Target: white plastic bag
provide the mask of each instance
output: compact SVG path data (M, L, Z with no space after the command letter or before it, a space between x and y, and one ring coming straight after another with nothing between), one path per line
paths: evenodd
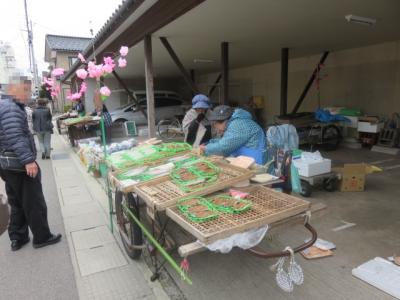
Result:
M235 234L227 238L219 240L207 245L205 244L201 244L211 251L219 252L225 254L230 252L233 247L238 247L246 250L255 246L261 242L268 230L268 224L259 228L254 229L241 233Z

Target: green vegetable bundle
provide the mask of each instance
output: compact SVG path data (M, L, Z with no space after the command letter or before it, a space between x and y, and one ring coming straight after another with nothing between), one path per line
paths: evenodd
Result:
M232 213L236 214L244 212L250 209L252 205L252 202L244 199L237 199L230 196L224 195L218 195L207 199L208 205L214 209L214 210L227 213Z
M194 161L184 164L174 170L170 175L172 180L179 186L182 191L187 192L191 192L199 189L201 184L201 188L207 185L216 181L220 172L219 168L212 163L205 160L194 160Z
M208 204L207 199L200 197L188 197L190 198L185 198L178 201L177 207L181 211L183 215L191 221L196 223L200 223L210 221L218 217L218 212L214 211Z

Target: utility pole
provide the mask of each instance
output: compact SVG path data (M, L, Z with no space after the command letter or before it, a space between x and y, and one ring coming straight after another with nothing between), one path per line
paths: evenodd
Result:
M29 59L30 63L30 70L33 75L33 82L34 92L38 91L39 87L37 66L36 63L34 53L33 40L32 21L29 22L27 6L27 2L28 1L24 0L25 16L27 30L28 38Z

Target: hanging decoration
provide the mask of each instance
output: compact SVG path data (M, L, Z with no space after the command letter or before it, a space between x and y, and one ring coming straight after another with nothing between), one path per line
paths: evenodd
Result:
M46 90L49 92L50 92L51 97L57 97L59 94L61 90L60 85L56 83L56 79L63 75L64 75L64 69L62 68L56 68L51 72L51 76L53 77L44 77L43 80L42 85L44 85Z
M130 49L126 46L121 46L119 51L120 57L118 58L117 64L112 56L108 56L104 57L102 64L97 64L93 61L87 62L84 56L80 53L78 54L78 58L84 66L84 68L78 69L76 72L76 76L82 81L79 92L73 94L68 96L67 99L74 101L79 99L85 94L87 89L87 85L85 81L88 78L96 79L97 82L100 82L101 77L105 77L113 72L118 63L118 68L125 68L127 65L126 56ZM103 85L99 90L101 99L102 101L106 101L111 95L111 90L107 86ZM55 73L58 74L59 70Z
M84 69L80 69L76 71L77 77L82 80L85 80L87 77L88 76L88 72Z
M103 64L97 64L94 43L92 43L93 51L94 61L86 61L85 57L79 52L78 57L84 67L76 71L77 77L81 80L79 92L73 94L68 97L71 100L77 100L81 98L83 94L85 94L87 90L87 85L86 81L88 77L96 80L98 88L94 92L94 102L97 112L101 112L104 108L103 101L106 101L111 94L110 89L101 82L101 77L105 77L114 71L116 64L113 57L107 56L103 58ZM108 176L106 176L107 193L109 205L110 227L111 232L113 232L113 223L112 219L113 211L113 201ZM106 134L105 129L104 112L102 112L100 122L101 134L103 147L104 157L107 158ZM122 46L119 51L121 56L118 60L118 67L123 68L127 65L125 58L129 50L127 46ZM91 29L92 37L93 35L93 30ZM106 172L108 172L108 168L107 166Z
M51 73L52 76L55 77L61 76L64 75L64 69L62 68L55 68Z
M125 68L127 64L127 62L125 58L121 57L118 59L118 66L121 68Z
M79 53L78 56L78 60L79 58L82 63L86 63L86 61L83 55L81 54L83 53Z
M107 86L104 86L100 88L100 91L101 97L103 101L107 100L107 98L111 95L111 91L110 90Z

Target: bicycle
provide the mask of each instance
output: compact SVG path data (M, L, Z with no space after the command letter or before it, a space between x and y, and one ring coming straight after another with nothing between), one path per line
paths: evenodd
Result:
M177 137L183 137L184 133L182 125L180 119L179 121L180 116L178 116L171 119L164 119L159 121L157 125L157 131L160 137L168 140L173 139Z

